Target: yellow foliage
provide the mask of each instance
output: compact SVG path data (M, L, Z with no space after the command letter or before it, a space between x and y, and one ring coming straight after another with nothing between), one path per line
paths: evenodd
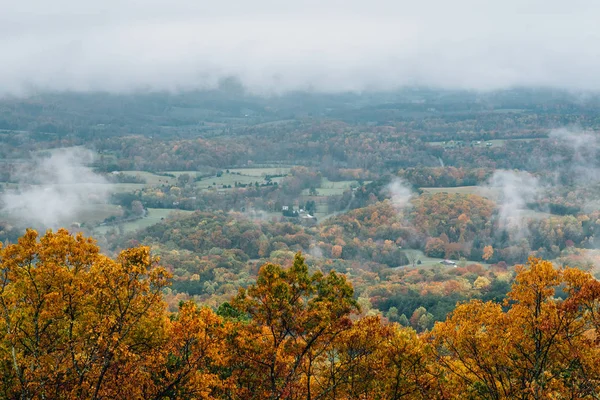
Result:
M288 269L269 262L261 267L255 284L240 290L230 303L220 304L218 313L187 300L189 296L165 291L170 308L180 302L178 313L169 314L163 293L171 277L144 246L126 250L113 259L101 254L93 240L61 230L40 237L30 229L18 242L0 248L0 396L6 398L249 399L463 399L594 399L600 391L600 282L586 272L572 268L557 269L548 261L532 258L527 265L518 267L515 283L503 304L476 300L459 304L445 322L438 322L430 332L419 336L414 330L385 322L368 309L372 300L365 296L355 300L353 288L342 274L311 272L299 252ZM461 278L435 286L440 293L453 293L455 288L470 289L469 281ZM412 326L430 326L433 316L421 307L409 319ZM489 279L479 276L473 286L480 290L490 285ZM557 287L567 295L557 299ZM225 270L215 274L226 280ZM367 316L359 314L361 303Z
M474 282L473 286L477 289L481 289L489 287L491 283L491 281L487 278L483 276L479 276Z

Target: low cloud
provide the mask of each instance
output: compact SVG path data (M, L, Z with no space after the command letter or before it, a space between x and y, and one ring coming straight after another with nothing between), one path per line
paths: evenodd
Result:
M482 90L524 85L557 87L580 90L600 90L600 51L598 47L600 2L574 0L570 2L547 0L487 2L469 0L416 2L404 0L332 0L289 2L266 0L225 0L218 2L203 0L121 0L89 1L61 0L50 2L39 0L3 1L0 17L0 52L4 55L0 68L0 93L5 94L24 94L40 90L104 90L111 91L192 89L215 86L224 76L238 76L247 88L256 92L276 92L307 89L322 91L389 89L406 85L419 85Z
M105 203L112 188L105 178L93 172L88 166L93 160L94 156L91 151L79 148L53 150L49 157L41 157L33 160L32 164L18 172L16 178L20 184L18 189L6 191L1 198L2 207L1 212L16 223L37 228L55 228L71 224L77 221L83 211L88 210L100 203Z
M411 206L410 202L414 195L414 193L411 188L409 184L403 180L399 178L395 178L386 186L385 191L390 197L392 204L397 211L400 212Z
M600 182L600 134L597 132L589 131L576 128L563 128L550 131L549 138L565 149L562 161L565 167L558 171L561 175L579 185L586 185L595 184Z
M533 202L542 189L538 179L527 172L521 171L496 170L483 190L495 193L498 210L498 221L501 229L505 229L512 233L515 238L525 237L528 233L526 216L527 212L527 204Z
M324 257L324 253L322 249L319 245L314 242L313 241L310 245L309 249L309 253L312 257L320 259Z

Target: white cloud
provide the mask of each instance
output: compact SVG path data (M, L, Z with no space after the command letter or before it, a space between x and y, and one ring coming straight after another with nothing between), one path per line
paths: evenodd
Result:
M534 201L541 191L541 187L537 178L527 172L521 171L496 170L487 184L486 190L491 191L498 191L498 218L499 224L502 229L506 229L514 233L516 238L521 238L528 235L527 222L525 216L527 212L527 204Z
M600 3L594 1L520 0L489 2L470 0L434 0L418 2L403 0L307 0L292 2L268 0L225 0L218 2L203 0L106 0L101 2L82 0L27 0L17 1L0 0L0 50L3 60L0 64L0 92L17 93L32 89L79 90L186 89L214 85L221 76L236 75L255 91L313 88L319 90L357 90L417 84L458 88L490 89L516 85L544 85L577 89L600 89L600 49L597 45L600 34L596 16L600 14Z
M385 190L390 196L392 204L397 211L401 212L410 207L411 203L410 202L414 195L411 188L407 182L400 178L394 178L385 188Z
M2 206L1 211L22 225L33 226L37 228L56 228L76 222L81 213L92 204L104 203L113 187L103 177L95 173L87 166L93 159L93 152L80 148L67 148L54 151L49 158L41 158L34 161L34 167L23 171L17 175L20 184L18 190L11 190L3 193L1 198Z

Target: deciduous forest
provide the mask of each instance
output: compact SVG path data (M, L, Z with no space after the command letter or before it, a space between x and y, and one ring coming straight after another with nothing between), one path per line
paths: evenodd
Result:
M411 88L387 92L343 93L294 92L258 96L229 80L210 90L121 94L65 92L0 98L0 398L279 399L597 399L600 388L598 324L600 320L600 142L599 95L578 96L568 91L519 88L486 92Z

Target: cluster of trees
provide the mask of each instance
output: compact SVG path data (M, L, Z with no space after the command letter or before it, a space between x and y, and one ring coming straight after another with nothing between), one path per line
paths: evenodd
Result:
M418 167L414 168L401 169L397 174L415 187L445 187L468 186L473 186L484 183L491 175L492 171L488 169L476 168L470 169L450 167Z
M60 230L40 238L31 230L17 243L0 249L2 279L0 283L0 391L5 398L99 398L310 399L368 399L391 398L428 399L471 398L497 399L594 398L600 390L600 353L597 336L600 320L600 282L579 269L555 269L551 263L536 258L518 269L514 285L503 303L477 300L459 304L446 321L430 326L426 310L418 310L409 322L427 329L421 334L376 315L364 315L350 283L341 274L310 269L299 253L289 268L267 262L259 270L256 282L213 310L184 301L175 314L167 311L161 294L169 282L170 273L156 264L147 247L127 248L115 260L101 255L92 240Z

